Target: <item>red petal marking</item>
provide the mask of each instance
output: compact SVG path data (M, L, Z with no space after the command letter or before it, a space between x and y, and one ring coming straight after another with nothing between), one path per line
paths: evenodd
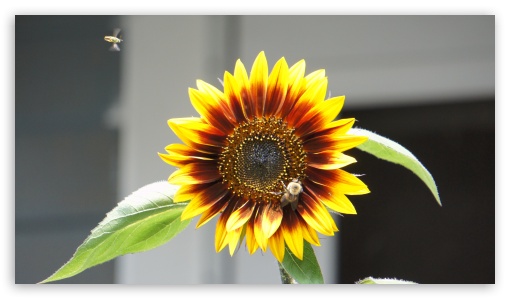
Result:
M208 153L204 153L196 150L186 145L182 144L171 144L167 146L166 145L165 150L171 155L178 155L208 160L216 159L217 157L216 155Z
M233 129L233 126L231 122L225 114L222 108L219 103L214 101L209 94L205 93L201 91L190 88L189 93L190 99L192 104L199 114L210 124L215 127L219 129L227 135L231 133Z
M296 130L296 135L303 137L318 130L323 129L326 125L330 123L337 117L341 110L343 106L345 97L337 97L325 101L321 103L313 109L306 113L306 115L299 121L295 124Z
M251 217L254 210L254 206L252 202L253 201L247 200L239 207L234 208L234 210L231 214L226 224L226 228L228 232L229 231L235 230L243 226L250 218ZM242 202L242 200L238 200L238 204Z
M209 209L220 201L228 193L228 189L220 182L219 182L197 194L189 203L184 210L181 216L181 220L189 219L198 215Z
M237 82L234 77L234 76L227 72L225 72L224 77L224 83L225 97L228 102L230 108L236 120L236 123L241 123L249 119L245 114L243 107L240 91L240 87L239 87Z
M227 237L226 223L233 209L237 203L237 197L232 195L228 201L228 203L225 209L221 214L216 224L215 243L215 248L216 252L220 252L229 242L229 240Z
M289 83L286 100L296 101L304 92L306 88L306 80L304 77L305 72L306 64L304 60L300 60L300 61L293 65L289 70Z
M316 198L323 202L326 206L335 211L339 213L350 214L356 214L355 208L347 197L343 194L341 189L337 188L329 188L325 186L320 185L309 180L305 178L304 185L304 192L308 193L312 197Z
M214 154L218 154L222 152L222 147L209 145L198 143L194 140L191 139L185 134L184 133L179 126L172 124L171 126L169 122L170 127L179 138L187 145L193 149L200 152L205 153Z
M206 223L218 214L225 208L228 203L228 199L229 201L230 197L228 194L222 198L208 209L203 212L200 218L197 223L196 228L200 227Z
M178 155L173 155L158 153L159 157L165 162L173 166L180 168L194 161L194 159L190 159L189 157Z
M176 133L180 139L184 141L186 139L197 143L211 146L222 147L226 144L226 136L224 133L208 124L196 123L179 123L179 119L169 119L168 124L172 130Z
M331 150L342 152L349 149L353 148L367 140L367 137L363 136L346 135L332 136L327 135L323 136L319 136L309 139L305 140L303 144L303 148L306 152L313 153L318 153L326 151L333 151Z
M315 108L319 103L323 101L325 96L327 85L327 78L323 78L322 80L316 82L303 93L296 102L292 110L287 116L287 121L289 125L294 127L296 123L309 120L306 118L302 117L311 110Z
M310 226L321 234L330 236L334 235L335 230L336 226L331 216L327 210L321 202L315 199L306 193L302 192L301 201L296 210L302 217L306 222Z
M249 91L250 89L250 84L246 70L244 66L240 60L237 60L235 67L234 73L234 77L237 81L240 92L240 98L245 117L248 119L253 119L255 115L255 111L254 102Z
M287 92L286 97L283 103L282 108L277 115L282 118L286 118L294 106L297 101L306 90L306 79L304 79L305 67L305 60L301 60L292 66L289 70L289 83Z
M201 162L196 163L190 163L186 165L180 169L171 174L168 180L172 184L182 185L187 184L197 184L213 182L222 178L215 163Z
M174 196L173 202L182 202L190 200L195 197L198 193L200 193L215 184L216 183L209 183L205 184L186 184L179 187Z
M236 122L235 118L228 104L228 101L225 100L225 96L222 92L212 85L208 83L201 80L197 80L197 86L199 90L204 92L210 95L212 99L216 102L221 109L223 115L233 124L237 123Z
M359 179L355 176L341 169L329 170L324 170L310 167L306 169L306 174L309 179L310 180L316 183L333 189L333 188L344 194L351 195L355 195L366 194L370 192L367 186Z
M305 140L313 139L313 138L321 136L332 136L332 137L344 135L348 132L355 122L355 118L345 118L347 119L342 119L334 121L330 123L320 130L307 135L301 137Z
M216 155L200 152L185 145L181 144L171 144L164 148L169 153L167 154L158 153L159 156L166 162L176 167L181 168L190 163L205 161L210 161L216 159Z
M282 107L287 93L289 76L288 66L284 58L281 58L275 65L269 77L268 88L267 92L266 105L264 113L264 116L269 117L275 115L280 111Z

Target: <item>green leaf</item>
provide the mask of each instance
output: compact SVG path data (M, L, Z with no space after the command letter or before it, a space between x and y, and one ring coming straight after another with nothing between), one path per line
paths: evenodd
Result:
M439 196L436 184L432 176L429 172L418 160L412 153L399 144L389 139L363 129L357 128L353 128L347 133L359 136L364 136L369 137L367 141L356 147L359 149L373 155L381 159L404 166L405 167L410 170L422 180L430 190L440 206L442 205Z
M45 283L71 277L87 269L126 254L146 251L162 245L174 237L189 224L191 220L181 221L180 217L187 203L173 203L173 197L178 187L163 181L147 185L134 192L123 200L112 210L106 216L91 233L83 243L79 246L71 259L52 275L40 283Z
M415 282L402 280L398 279L380 278L367 277L367 278L361 280L355 283L358 284L416 284Z
M324 280L322 275L321 270L313 250L312 246L306 241L304 241L304 249L303 260L301 260L294 255L288 248L286 245L285 249L285 253L284 258L282 264L283 268L297 283L302 284L324 284Z

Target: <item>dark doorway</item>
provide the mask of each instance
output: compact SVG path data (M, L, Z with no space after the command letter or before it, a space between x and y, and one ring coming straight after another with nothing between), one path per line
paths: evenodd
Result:
M457 284L495 284L495 102L493 98L479 100L451 102L444 104L350 111L346 111L342 117L356 117L358 126L375 132L396 141L411 151L432 174L437 184L442 203L441 208L424 184L410 171L398 165L381 160L355 149L349 151L359 162L348 167L350 172L367 174L361 177L371 190L371 194L364 196L350 196L359 214L354 216L347 215L341 218L341 233L340 283L352 283L369 276L381 278L398 278L424 284L452 283Z

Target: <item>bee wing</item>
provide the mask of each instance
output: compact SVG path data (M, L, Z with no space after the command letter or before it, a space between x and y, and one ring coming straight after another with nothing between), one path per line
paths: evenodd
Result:
M296 200L292 202L291 203L292 210L296 210L298 205L298 201Z
M291 202L287 199L289 199L289 195L288 194L284 194L281 198L281 207L285 207L286 205L290 203Z
M117 37L121 30L120 28L114 28L113 31L113 36L116 37Z
M118 44L114 43L109 49L111 51L120 51L120 46L119 48Z

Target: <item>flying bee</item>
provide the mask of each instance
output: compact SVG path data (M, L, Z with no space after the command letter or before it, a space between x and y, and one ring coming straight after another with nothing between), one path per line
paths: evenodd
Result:
M113 31L113 35L111 36L105 36L104 39L106 41L112 43L112 45L109 50L112 51L120 51L120 47L117 45L123 41L123 40L118 37L120 30L119 28L115 28Z
M286 206L286 205L290 203L293 210L295 210L297 207L299 196L303 191L303 188L301 182L297 179L292 179L292 180L286 187L282 180L282 182L281 182L284 189L284 191L282 192L271 192L278 195L283 193L282 197L281 198L281 206L282 208Z

